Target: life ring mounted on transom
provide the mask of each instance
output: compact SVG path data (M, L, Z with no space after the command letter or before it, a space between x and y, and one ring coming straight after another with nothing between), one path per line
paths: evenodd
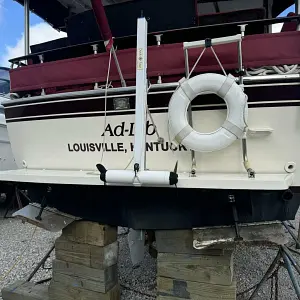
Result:
M180 85L173 95L170 101L168 113L169 128L171 141L183 145L191 150L202 152L211 152L220 150L229 146L237 139L241 138L244 134L247 125L248 109L247 102L248 98L241 87L235 82L235 78L230 75L226 76L218 74L208 73L195 76L189 79L184 78L180 81ZM219 96L225 101L227 108L227 118L221 127L214 132L206 133L201 133L194 130L189 124L187 116L187 110L191 102L199 95L204 93L213 93Z

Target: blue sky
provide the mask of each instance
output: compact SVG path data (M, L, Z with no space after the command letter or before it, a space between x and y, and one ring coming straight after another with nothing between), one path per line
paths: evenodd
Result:
M295 11L295 5L293 5L287 9L280 15L284 16L288 15L286 14L292 11Z
M21 41L23 33L24 21L23 7L15 1L11 0L0 0L0 65L6 62L8 57L10 57L14 55L18 56L22 56L22 41ZM51 39L57 38L61 36L61 35L51 28L47 28L48 26L47 24L43 24L43 20L31 13L30 19L30 23L32 27L33 33L32 35L33 43L42 42ZM294 11L294 5L282 13L283 16L286 16L287 12Z
M13 45L17 43L17 41L21 36L23 31L24 23L24 14L23 7L15 1L11 0L0 0L0 4L1 8L0 15L0 57L2 56L5 50L5 45ZM31 14L30 19L32 25L43 22L41 19L33 14Z
M17 56L23 56L23 49L22 38L24 30L24 13L23 6L16 2L12 0L0 0L0 66L6 63L8 57ZM30 15L31 35L31 42L32 44L52 39L58 38L62 35L52 28L40 18L35 15L31 13Z

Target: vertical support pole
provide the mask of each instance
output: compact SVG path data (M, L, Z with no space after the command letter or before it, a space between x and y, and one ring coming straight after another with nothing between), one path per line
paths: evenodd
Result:
M247 25L247 24L243 25L239 25L241 34L241 38L238 42L238 55L239 73L239 84L242 85L243 83L244 69L243 65L242 48L242 41L245 35L245 29Z
M238 55L239 71L239 85L243 85L243 69L242 52L242 41L239 41L238 44Z
M29 55L30 49L30 32L29 34L30 20L29 3L30 0L24 0L24 39L25 55Z
M295 3L295 13L298 15L300 15L300 0L296 0ZM300 24L298 24L297 29L299 32L300 28Z
M158 35L154 35L156 39L157 45L157 47L160 47L161 43L161 40L162 34L156 34ZM157 84L162 84L162 78L160 74L158 77Z
M191 176L194 177L196 176L196 164L195 151L193 150L191 150L192 165L191 172ZM189 64L188 53L188 49L186 49L184 50L185 66L186 78L189 78ZM191 103L188 108L188 119L189 125L193 127L193 125L192 112Z
M137 24L137 43L136 66L136 82L135 123L135 130L134 153L134 161L135 169L137 165L138 168L134 171L145 170L145 156L146 134L147 108L147 28L148 30L146 18L139 18Z
M92 47L94 55L97 55L98 53L98 44L94 44L93 46L92 44ZM94 89L98 89L99 87L99 86L98 82L95 82L94 85Z
M267 19L271 19L272 17L272 12L273 0L272 1L268 0L263 0L263 7L264 7L266 11L266 15ZM265 25L264 28L264 32L267 33L272 33L272 24L268 25Z
M188 49L184 49L185 66L186 79L187 78L189 77L189 64L188 53Z
M147 110L147 92L148 88L147 81L147 37L148 25L145 18L139 18L137 22L137 42L136 65L136 90L135 113L135 130L134 153L134 172L145 170L146 166L146 132ZM130 252L131 260L134 268L138 266L144 257L144 247L145 235L143 230L139 230L129 229L128 241Z

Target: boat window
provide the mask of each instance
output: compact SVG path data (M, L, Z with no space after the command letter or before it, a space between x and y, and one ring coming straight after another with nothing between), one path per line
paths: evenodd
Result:
M0 68L0 95L5 95L9 93L10 91L10 84L9 69L5 68Z
M240 10L245 10L259 8L263 8L264 6L264 0L253 0L249 1L233 0L229 0L227 1L210 1L212 2L204 1L199 1L198 6L198 13L199 15L203 15L219 13L223 13L235 11Z
M261 20L267 18L270 11L269 6L271 7L272 0L232 0L220 1L200 0L198 3L198 25L202 26L206 26L210 25L227 23L244 22L255 20ZM268 32L269 30L268 26L264 26L263 24L257 24L247 28L247 34L259 34ZM236 33L236 28L230 27L232 28L226 27L226 29L222 30L222 35L230 35Z

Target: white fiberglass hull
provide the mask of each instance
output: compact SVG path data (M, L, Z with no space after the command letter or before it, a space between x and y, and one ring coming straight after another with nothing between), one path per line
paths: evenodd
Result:
M12 147L18 168L56 170L82 170L91 171L96 170L96 164L101 162L108 169L133 169L132 159L133 155L134 131L134 110L131 114L115 115L99 116L79 117L75 115L64 118L10 122L8 126ZM249 126L250 130L247 142L249 159L252 167L257 174L284 174L289 164L295 166L293 185L300 186L300 175L296 168L300 164L298 152L300 145L300 124L299 120L300 106L286 106L284 107L261 107L249 109ZM149 120L147 127L147 148L146 161L148 170L173 170L178 160L178 173L191 172L191 153L183 146L172 146L168 138L167 113L156 113L153 109L151 113L159 134L164 140L163 144L159 144L153 126ZM196 153L197 173L235 173L247 175L243 165L243 159L241 141L237 140L229 147L221 151L209 153ZM219 127L226 117L226 109L216 109L212 110L194 111L193 116L194 129L201 131L210 131ZM105 137L102 135L105 127ZM251 131L259 131L255 134Z
M4 112L4 108L1 104L3 100L4 101L8 99L0 96L0 171L16 169L18 167L17 166L14 159L10 142Z
M243 164L242 142L238 140L229 147L221 151L209 153L196 153L196 177L189 176L192 165L191 152L182 146L171 147L168 132L168 103L173 91L169 92L149 93L148 98L149 108L160 137L165 141L160 145L149 117L147 124L147 138L146 167L151 171L173 171L178 160L178 186L142 186L137 188L132 185L103 186L96 165L100 163L108 170L133 170L133 146L134 142L135 94L115 94L108 97L106 115L103 108L105 103L103 95L80 98L67 98L57 95L52 99L42 97L17 100L13 103L5 104L8 129L13 151L19 170L0 173L0 180L23 182L32 200L38 202L47 199L47 205L52 206L66 213L90 220L138 229L178 229L204 226L232 224L233 220L231 198L235 198L240 223L293 219L300 203L300 175L298 169L300 162L298 151L300 144L300 100L299 85L247 87L249 110L247 148L251 167L256 173L255 178L249 178ZM226 108L221 100L203 96L193 102L193 127L200 132L209 132L221 126L226 118ZM130 105L129 110L114 110L113 98L128 97Z

